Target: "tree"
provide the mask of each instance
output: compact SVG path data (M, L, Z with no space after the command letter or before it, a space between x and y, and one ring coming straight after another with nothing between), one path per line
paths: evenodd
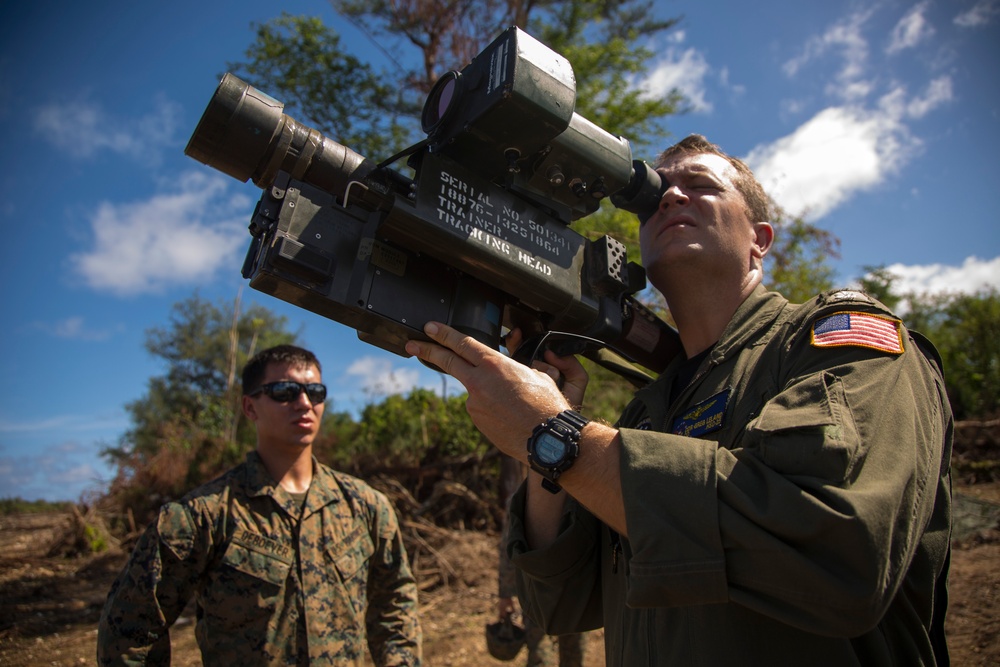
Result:
M401 468L415 468L446 459L471 455L483 455L489 445L473 425L465 411L465 395L443 398L428 389L415 388L406 395L390 395L378 403L369 404L363 409L355 428L349 429L350 439L339 439L337 443L330 442L330 432L325 429L317 450L335 465L346 469ZM336 429L343 433L347 423L341 422Z
M941 326L934 334L939 345L949 383L949 393L955 413L960 418L994 418L1000 415L1000 347L996 342L996 332L1000 330L1000 294L994 287L972 295L963 294L952 297L944 308L945 316Z
M254 306L241 313L239 296L233 304L211 304L196 295L173 306L169 326L149 329L145 344L148 353L166 362L166 374L150 379L146 395L126 406L132 425L121 438L117 447L107 448L101 453L118 468L110 492L124 506L148 511L167 499L178 497L192 487L238 462L254 444L254 431L242 416L240 397L242 393L237 372L256 351L278 344L294 342L295 336L286 330L286 320L259 306Z
M687 110L685 98L676 87L661 97L655 97L636 87L635 82L647 72L656 53L645 45L655 37L673 28L680 22L680 18L661 20L654 18L654 3L646 0L566 0L546 3L512 2L538 11L525 11L525 28L550 48L566 57L572 65L576 79L577 113L611 133L628 137L637 154L670 136L664 119Z
M903 296L906 306L905 322L909 328L921 332L931 340L942 357L948 393L956 419L990 419L1000 416L1000 348L996 344L996 331L1000 330L1000 294L994 287L971 294L916 295L911 293Z
M830 233L807 222L801 217L791 217L779 207L774 204L775 218L772 222L775 227L775 241L765 260L767 281L769 288L780 293L794 303L801 303L824 291L832 289L835 272L828 262L832 258L838 258L839 240Z
M578 113L614 134L621 134L640 146L668 135L663 119L682 110L683 96L674 89L661 98L647 95L634 86L634 80L645 72L654 53L642 44L677 24L678 19L654 20L651 0L486 0L478 3L465 0L332 0L333 9L367 34L389 64L376 71L373 65L343 51L338 33L314 17L283 16L256 26L257 37L246 53L247 61L228 64L231 71L305 115L302 119L333 139L373 159L384 158L416 140L424 98L443 72L462 68L505 27L518 24L571 61L576 76Z
M317 18L296 16L283 13L280 17L256 26L256 41L246 50L247 63L228 63L229 70L263 91L286 103L286 113L310 125L335 141L372 158L393 153L406 142L413 129L413 122L408 129L401 117L417 115L419 107L408 106L403 93L392 80L387 80L366 63L341 50L339 35Z
M576 77L577 113L614 134L620 134L641 145L668 134L661 121L682 109L683 97L675 88L663 98L650 97L635 87L633 79L645 72L654 53L642 44L675 26L680 19L655 19L651 0L485 0L479 3L459 0L331 0L335 9L377 40L387 38L416 48L422 55L420 66L407 69L395 60L403 82L425 96L436 81L447 69L461 69L506 27L518 25L554 51L569 59Z
M995 341L995 332L1000 330L1000 293L994 288L984 288L973 294L938 294L898 293L893 289L898 277L883 267L868 266L860 281L863 289L889 307L900 312L907 328L925 335L934 345L942 358L948 395L957 419L991 419L1000 416L1000 350Z
M860 280L861 287L865 292L885 305L891 310L895 311L903 298L893 292L893 284L899 278L882 266L866 266L862 269L866 272Z

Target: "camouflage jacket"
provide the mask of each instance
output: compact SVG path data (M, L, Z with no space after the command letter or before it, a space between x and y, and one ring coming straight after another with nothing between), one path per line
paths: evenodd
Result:
M366 643L377 666L420 665L421 634L417 613L417 588L407 560L395 512L386 497L361 481L316 462L311 486L303 507L272 480L255 451L240 466L161 509L158 518L140 538L127 565L112 586L100 620L97 651L100 665L170 664L169 630L193 595L197 605L196 637L206 665L364 665Z

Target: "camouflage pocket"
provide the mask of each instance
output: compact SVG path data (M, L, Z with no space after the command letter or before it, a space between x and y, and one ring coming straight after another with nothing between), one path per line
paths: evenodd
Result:
M356 529L341 542L330 542L327 552L327 557L331 560L343 586L344 586L356 613L363 614L367 606L367 588L371 557L374 553L374 545L368 533L362 529Z
M245 531L241 531L235 535L227 548L222 560L223 564L231 567L243 573L279 586L283 584L287 578L293 561L291 549L271 539Z

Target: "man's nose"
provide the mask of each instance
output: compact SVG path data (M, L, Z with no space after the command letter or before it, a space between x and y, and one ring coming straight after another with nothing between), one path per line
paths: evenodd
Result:
M294 404L302 404L306 407L313 407L314 405L309 397L307 392L303 390L299 394L293 401Z
M671 206L682 206L688 204L690 199L682 189L676 185L670 185L665 191L661 198L659 206L661 210L665 210Z

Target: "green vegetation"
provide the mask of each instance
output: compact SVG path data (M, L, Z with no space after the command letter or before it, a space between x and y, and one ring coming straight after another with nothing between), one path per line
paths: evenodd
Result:
M108 550L109 546L107 538L103 531L87 523L84 527L84 537L87 547L89 553L93 554L102 553Z
M947 294L933 295L897 292L893 287L898 277L883 267L865 267L866 274L861 283L864 289L890 307L902 314L906 326L925 335L936 347L943 361L949 397L956 419L984 420L1000 417L1000 347L996 341L996 332L1000 331L1000 293L994 288L983 288L972 294Z
M1000 328L1000 294L993 288L973 294L948 295L934 298L909 296L905 298L910 310L904 319L909 327L923 333L935 344L943 360L949 396L957 419L982 419L1000 416L1000 347L995 338Z
M35 500L31 501L25 500L19 497L10 497L6 498L0 498L0 516L4 516L16 514L37 514L58 511L67 511L73 504L67 501L53 502L43 500Z
M834 287L835 272L828 262L838 257L839 240L829 232L809 224L800 217L791 217L775 206L776 216L772 223L775 228L775 242L765 258L765 276L768 288L778 292L794 303L803 303L817 294Z

